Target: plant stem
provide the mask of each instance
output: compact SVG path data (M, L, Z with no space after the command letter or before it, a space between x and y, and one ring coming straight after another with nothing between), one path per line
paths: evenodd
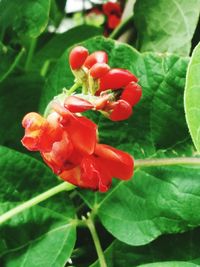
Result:
M90 215L86 221L85 220L86 225L87 225L92 237L96 250L99 260L100 267L107 267L106 261L105 260L104 253L102 249L98 235L92 218Z
M25 70L27 71L29 69L32 59L35 49L37 42L37 38L33 39L32 39L28 53L25 65Z
M67 91L67 95L70 96L76 89L80 87L80 83L78 82L77 82L68 90Z
M22 48L16 57L14 61L6 73L1 77L0 82L4 81L3 80L7 78L7 77L14 69L18 64L21 58L25 51L25 50L26 49Z
M75 186L66 182L64 182L60 184L37 196L12 209L5 213L0 216L0 224L1 224L8 220L19 213L20 213L27 209L32 207L41 202L63 191L69 191L75 188Z
M171 158L147 159L143 159L135 160L135 168L145 167L160 166L165 166L182 165L200 165L200 158L184 157L178 157L176 158Z
M109 38L116 39L126 30L128 25L129 25L130 22L132 22L133 16L132 14L131 16L127 18L115 28L115 30L110 34Z

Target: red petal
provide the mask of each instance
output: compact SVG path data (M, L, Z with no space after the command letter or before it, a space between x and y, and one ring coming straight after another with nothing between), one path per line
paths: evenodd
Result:
M66 181L75 185L80 186L80 174L81 176L80 167L78 166L74 168L69 170L64 171L58 176L61 178Z
M91 154L93 153L97 138L97 127L95 123L85 117L80 117L72 113L68 110L60 105L60 104L55 102L53 105L54 110L60 114L61 118L60 122L69 135L72 141L74 148L80 150L78 151L84 154Z
M100 83L98 92L100 92L109 89L113 89L113 90L122 88L123 87L130 83L132 81L138 82L137 81L138 79L130 72L127 70L123 69L119 69L115 68L110 70L104 76L100 78Z
M28 149L32 151L36 151L36 150L45 152L50 151L54 142L59 140L61 137L61 133L62 135L61 129L56 118L50 122L46 119L44 118L40 115L32 112L32 113L27 114L24 118L22 122L23 127L25 127L25 135L22 140L22 144Z
M89 69L95 64L98 63L107 63L108 61L108 57L106 52L102 51L97 51L93 53L88 56L84 63L85 64L83 65Z
M118 100L116 103L115 107L114 108L109 117L112 121L119 121L128 119L132 114L132 108L129 103L123 100Z
M96 144L97 138L97 128L96 124L92 122L92 121L85 117L79 117L72 114L66 123L67 124L63 124L64 127L68 133L75 149L79 150L81 153L86 154L92 154L94 150Z
M133 174L133 170L134 164L133 158L127 153L107 145L101 144L97 144L95 150L95 155L99 157L99 160L104 167L105 168L109 171L112 176L113 177L118 178L123 180L127 180L131 178Z
M63 132L62 140L57 142L54 142L51 152L47 153L41 153L45 162L47 163L47 165L51 167L55 174L60 174L63 170L74 167L73 163L71 163L70 158L71 154L73 150L73 146L66 132Z
M78 46L73 49L72 49L70 53L69 58L70 65L73 70L78 69L82 66L86 59L88 55L89 54L87 49L81 46Z
M75 96L70 96L66 98L64 104L65 108L66 108L70 111L74 113L81 112L83 112L91 109L95 107L88 101L82 98Z
M101 192L105 192L109 189L112 179L112 178L107 170L103 168L101 168L101 164L99 164L97 157L96 159L93 155L88 157L83 158L83 160L81 163L81 180L82 186L87 187L85 188L90 188L94 190L98 190Z
M133 82L132 82L128 84L123 91L121 95L120 99L124 100L130 104L132 106L133 106L138 103L142 95L142 89L137 83Z

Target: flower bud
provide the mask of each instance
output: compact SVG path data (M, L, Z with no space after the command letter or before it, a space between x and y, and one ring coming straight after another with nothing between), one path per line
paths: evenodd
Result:
M142 95L142 89L137 83L133 82L132 82L128 84L123 91L121 95L120 99L124 100L130 104L132 106L133 106L138 103Z
M81 68L89 54L87 49L81 46L77 46L70 52L69 59L70 65L73 71L74 70Z
M102 51L97 51L93 53L88 56L84 63L84 66L89 69L95 64L98 63L107 63L108 61L108 57L106 52Z

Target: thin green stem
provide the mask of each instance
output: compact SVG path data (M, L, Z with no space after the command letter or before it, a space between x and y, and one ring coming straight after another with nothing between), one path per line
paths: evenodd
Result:
M26 49L22 48L16 57L14 61L6 73L0 78L0 82L1 82L8 77L8 76L14 69L18 64L21 58L25 51L25 50Z
M128 25L132 22L133 16L132 14L131 16L127 18L118 25L118 27L116 27L114 31L111 33L109 37L113 39L116 39L127 29Z
M141 159L135 160L135 166L133 167L138 168L148 167L159 166L165 166L182 165L200 165L200 158L188 157L178 157L176 158L162 158L156 159L158 158L152 159Z
M14 216L22 212L27 209L32 207L41 202L63 191L69 191L75 188L75 186L66 182L64 182L60 184L37 196L12 209L5 213L0 216L0 224L1 224L12 218Z
M68 96L72 94L74 91L80 87L80 83L78 82L76 82L68 91L67 89L67 94Z
M56 59L47 59L44 63L42 67L41 66L40 75L43 77L45 77L47 74L49 70L49 68L51 64L51 63L56 62Z
M41 69L40 74L42 77L45 77L48 71L50 63L50 60L46 60L43 65Z
M32 39L28 53L25 65L25 70L28 70L30 66L33 56L37 42L37 38L33 38L35 39Z
M85 222L88 227L88 228L90 232L95 246L99 261L100 267L107 267L106 261L105 260L104 253L102 249L98 235L92 218L90 215L87 220Z

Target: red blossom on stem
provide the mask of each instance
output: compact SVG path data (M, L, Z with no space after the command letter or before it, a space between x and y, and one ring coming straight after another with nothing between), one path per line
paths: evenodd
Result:
M25 129L25 134L22 139L22 143L27 149L40 152L46 164L61 178L78 186L103 192L107 191L111 184L113 177L123 180L127 180L131 178L133 174L133 158L127 153L104 144L99 144L98 139L98 129L95 123L80 114L88 110L100 111L105 116L114 121L118 121L128 119L132 113L132 108L140 100L142 93L141 87L137 84L138 78L128 70L119 68L111 68L108 64L108 57L106 52L102 51L95 51L91 55L85 47L79 46L72 49L69 56L69 63L78 83L68 91L56 97L48 106L45 118L33 112L26 115L21 123ZM83 86L83 94L73 94L74 90L81 85Z
M25 135L22 140L23 145L30 150L39 150L42 156L47 165L52 169L54 173L58 175L63 179L75 185L85 188L96 190L103 192L107 191L110 186L113 177L125 180L130 179L133 173L133 159L129 154L106 145L99 144L97 136L97 126L92 121L85 117L76 115L67 109L65 102L65 106L53 101L52 104L52 112L45 118L36 113L30 113L25 116L22 124L25 129ZM76 99L79 106L81 106L81 102L85 106L87 102L85 102L81 99ZM69 98L73 99L73 95Z

